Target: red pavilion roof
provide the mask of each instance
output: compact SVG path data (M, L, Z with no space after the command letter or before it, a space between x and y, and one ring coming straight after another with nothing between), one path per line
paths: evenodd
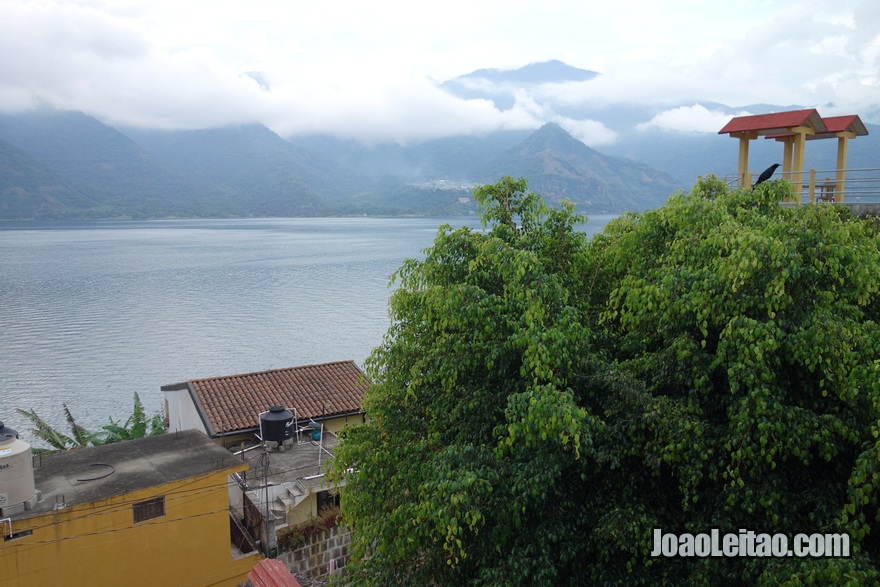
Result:
M793 128L806 127L813 129L816 133L827 132L826 125L816 109L799 110L767 114L743 116L732 118L718 133L735 135L746 133L753 133L759 135L774 135L791 133Z

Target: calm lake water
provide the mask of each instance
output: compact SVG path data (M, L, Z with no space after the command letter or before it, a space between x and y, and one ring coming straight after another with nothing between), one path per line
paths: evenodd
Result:
M0 223L0 419L30 439L29 425L13 408L32 408L49 422L66 431L61 404L65 401L78 421L93 429L131 414L133 392L138 392L149 412L157 412L162 404L161 385L191 379L350 359L361 365L388 328L389 277L407 257L422 257L422 250L431 245L439 224L479 227L477 218L312 218L304 219L195 220L130 222ZM611 216L596 216L583 227L588 234L599 232Z

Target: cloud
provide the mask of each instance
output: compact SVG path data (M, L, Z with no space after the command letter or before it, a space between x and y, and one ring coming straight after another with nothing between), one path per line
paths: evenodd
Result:
M588 119L582 120L577 120L565 117L558 117L553 120L556 122L571 135L590 147L596 147L615 143L618 139L618 133L610 129L600 122Z
M454 134L478 134L502 128L534 128L553 120L591 146L616 141L616 125L602 118L602 108L622 103L648 105L656 116L644 126L685 130L706 130L718 114L684 105L711 102L739 107L760 103L821 107L832 102L839 112L880 112L880 4L873 0L840 0L832 5L816 0L742 0L735 12L725 6L687 1L665 3L625 0L607 6L549 0L540 7L526 0L473 2L454 0L431 8L428 16L383 0L372 2L306 3L269 0L247 5L231 0L205 2L170 0L0 0L0 111L16 111L43 106L82 111L111 124L164 128L201 128L259 121L283 135L324 132L369 140L415 141ZM440 90L427 76L443 81L481 68L511 68L555 58L577 67L603 72L591 81L513 88L513 107L501 110L486 100L456 98Z
M717 110L711 110L700 104L689 106L684 106L663 111L652 118L649 122L639 124L635 127L640 131L655 129L670 130L684 132L716 133L732 118L731 114ZM749 112L739 112L735 116L749 115Z

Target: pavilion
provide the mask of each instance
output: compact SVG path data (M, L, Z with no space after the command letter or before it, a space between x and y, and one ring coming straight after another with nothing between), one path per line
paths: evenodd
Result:
M857 115L838 116L822 118L816 109L799 110L767 114L734 117L718 132L739 139L738 179L741 188L751 184L751 175L748 170L749 143L760 136L782 142L784 146L783 159L783 175L796 186L803 185L805 145L807 140L838 138L836 178L833 187L833 201L843 201L844 181L845 181L848 140L869 134L866 128Z

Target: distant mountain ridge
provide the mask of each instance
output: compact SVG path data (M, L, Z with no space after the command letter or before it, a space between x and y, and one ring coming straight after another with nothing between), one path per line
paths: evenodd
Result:
M518 92L523 92L538 105L545 117L557 121L567 119L576 123L589 120L607 129L605 136L616 136L616 140L604 142L595 148L602 153L641 162L670 174L680 186L691 186L696 178L710 173L735 174L737 166L738 143L728 137L720 137L714 132L683 132L662 128L649 124L657 115L680 108L684 110L704 108L706 112L733 117L744 112L759 114L804 108L800 105L776 105L764 103L734 106L696 99L684 99L674 102L637 100L612 102L599 100L551 100L553 92L544 87L541 91L533 92L534 87L543 84L588 83L602 74L572 67L558 61L548 61L530 64L517 70L482 69L449 80L438 85L450 94L461 98L491 100L501 111L515 107ZM871 134L854 142L849 149L849 167L873 168L880 159L880 139L877 125L870 122L880 120L880 105L874 105L858 113ZM807 166L818 169L833 169L836 165L836 140L810 141L807 151ZM750 162L760 171L781 158L782 148L777 142L761 139L750 143Z
M531 86L548 83L561 83L577 81L587 81L600 75L599 73L570 66L558 60L532 63L517 69L508 70L496 69L480 69L464 75L456 77L439 84L441 88L453 95L465 99L489 99L501 110L511 109L515 102L514 92L516 87Z
M368 214L467 214L476 211L470 191L475 183L491 183L503 175L528 178L532 191L544 191L551 202L568 197L586 213L612 213L658 206L675 188L672 178L658 170L620 158L609 158L585 146L553 123L534 131L505 131L481 137L442 138L412 146L363 144L326 137L301 137L288 142L260 124L196 131L148 131L112 128L84 114L72 112L32 112L18 115L0 115L0 219L309 216Z
M675 116L709 116L711 121L747 111L755 114L799 108L758 104L736 108L711 102L683 101L674 104L640 101L609 103L593 100L552 100L554 90L561 84L587 84L602 74L551 60L513 69L480 69L436 85L454 96L493 101L500 111L512 108L526 95L525 111L538 111L542 120L552 120L539 129L501 130L484 135L446 137L413 144L368 144L327 135L281 137L260 123L202 130L169 131L114 128L82 113L37 111L14 115L0 114L0 218L127 218L376 215L450 215L475 213L472 186L492 182L504 175L528 178L530 189L555 202L567 197L585 213L615 213L658 206L677 189L688 189L700 175L736 173L739 143L716 132L681 132L662 128L654 118L674 110ZM880 127L867 123L870 135L849 143L849 168L874 168L880 160ZM836 164L836 140L809 141L806 153L806 168L833 169ZM750 144L750 168L758 171L782 159L782 146L774 141L759 139ZM603 138L592 149L565 130L598 129Z
M536 84L543 83L560 83L572 81L587 81L600 75L599 73L570 66L558 60L551 60L543 62L534 62L517 69L505 70L494 68L480 69L464 75L457 77L450 81L458 81L478 79L484 79L499 82Z

